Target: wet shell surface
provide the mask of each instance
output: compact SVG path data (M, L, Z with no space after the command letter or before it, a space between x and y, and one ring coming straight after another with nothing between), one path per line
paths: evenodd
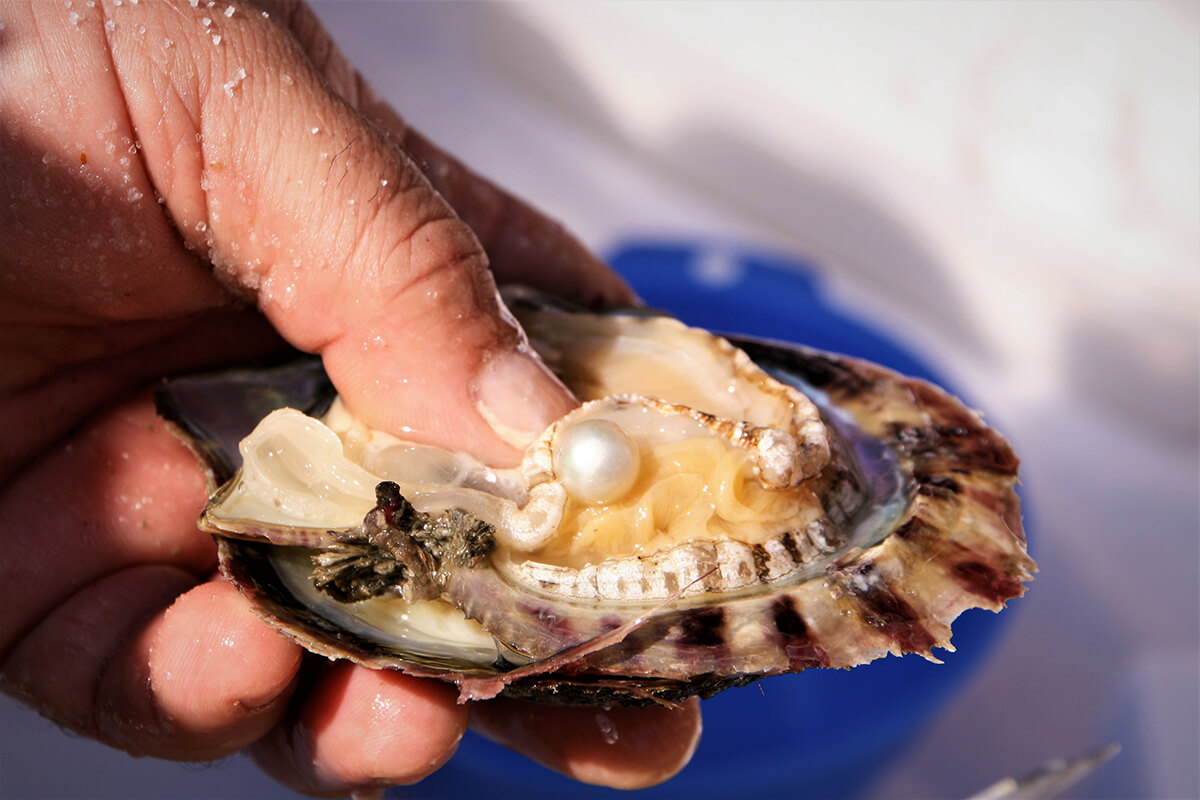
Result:
M675 702L769 676L817 667L847 668L888 656L950 648L950 624L967 608L999 610L1033 578L1015 491L1018 461L1007 443L976 414L937 387L858 360L776 343L726 339L645 312L580 313L527 294L509 300L535 348L583 402L533 442L518 468L494 469L469 457L370 430L342 407L316 360L170 381L160 394L160 409L187 437L219 483L200 523L218 538L222 569L270 622L315 653L456 683L464 701L506 694L553 702Z

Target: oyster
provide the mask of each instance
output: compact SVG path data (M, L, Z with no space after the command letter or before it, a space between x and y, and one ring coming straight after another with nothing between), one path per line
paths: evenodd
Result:
M222 568L269 621L316 653L455 682L463 700L506 694L554 702L671 702L807 667L852 667L889 654L920 653L950 647L950 624L964 609L998 609L1022 593L1036 568L1026 551L1015 487L1018 461L1005 441L956 399L926 383L853 359L775 343L727 339L645 312L581 313L525 293L509 300L532 344L584 404L546 430L514 469L494 469L466 455L401 440L357 422L337 400L314 359L274 370L175 380L160 395L160 409L184 429L219 478L227 478L237 464L231 440L244 432L218 412L247 409L262 422L240 443L241 468L213 495L200 523L218 537Z

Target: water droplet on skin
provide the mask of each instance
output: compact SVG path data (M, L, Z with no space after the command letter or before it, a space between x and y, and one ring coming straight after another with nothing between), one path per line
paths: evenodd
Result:
M144 194L135 187L131 187L127 193L127 199L131 202L137 202L143 198Z
M198 221L195 226L195 230L199 233L204 233L207 229L207 223L203 221Z
M320 132L320 128L315 126L310 129L310 133L315 135L319 133Z
M619 740L619 734L615 724L606 713L601 711L596 713L596 720L597 726L605 743L609 745L613 745Z
M288 308L293 305L297 296L295 290L295 285L292 283L288 283L280 287L275 286L273 281L270 287L271 291L269 293L271 299L276 303L283 308Z

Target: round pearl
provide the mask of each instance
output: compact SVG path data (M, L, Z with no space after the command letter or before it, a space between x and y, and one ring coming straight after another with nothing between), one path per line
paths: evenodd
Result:
M639 450L631 438L618 424L602 419L590 419L576 423L560 434L554 454L554 471L571 498L585 504L608 503L623 497L637 480L639 469Z

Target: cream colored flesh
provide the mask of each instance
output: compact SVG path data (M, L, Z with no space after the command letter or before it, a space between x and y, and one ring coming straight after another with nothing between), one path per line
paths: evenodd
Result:
M667 596L692 547L721 547L730 564L746 564L750 547L772 546L820 518L820 505L803 481L828 460L829 444L817 411L804 395L769 378L724 340L666 319L550 315L529 320L532 341L587 403L550 427L528 450L519 468L491 469L469 456L409 442L366 427L336 401L322 422L288 408L271 413L241 445L244 464L235 486L207 514L215 527L241 531L249 519L260 525L325 530L355 528L375 504L375 485L392 480L417 510L433 514L453 507L464 510L494 526L499 561L577 572L619 560L626 585L637 568L648 572L634 596ZM554 466L581 461L556 448L569 439L573 425L599 422L612 426L637 449L625 456L634 475L623 492L609 486L594 496L574 485L569 493ZM738 566L716 588L735 588L753 580ZM528 579L529 569L513 568L514 579Z

